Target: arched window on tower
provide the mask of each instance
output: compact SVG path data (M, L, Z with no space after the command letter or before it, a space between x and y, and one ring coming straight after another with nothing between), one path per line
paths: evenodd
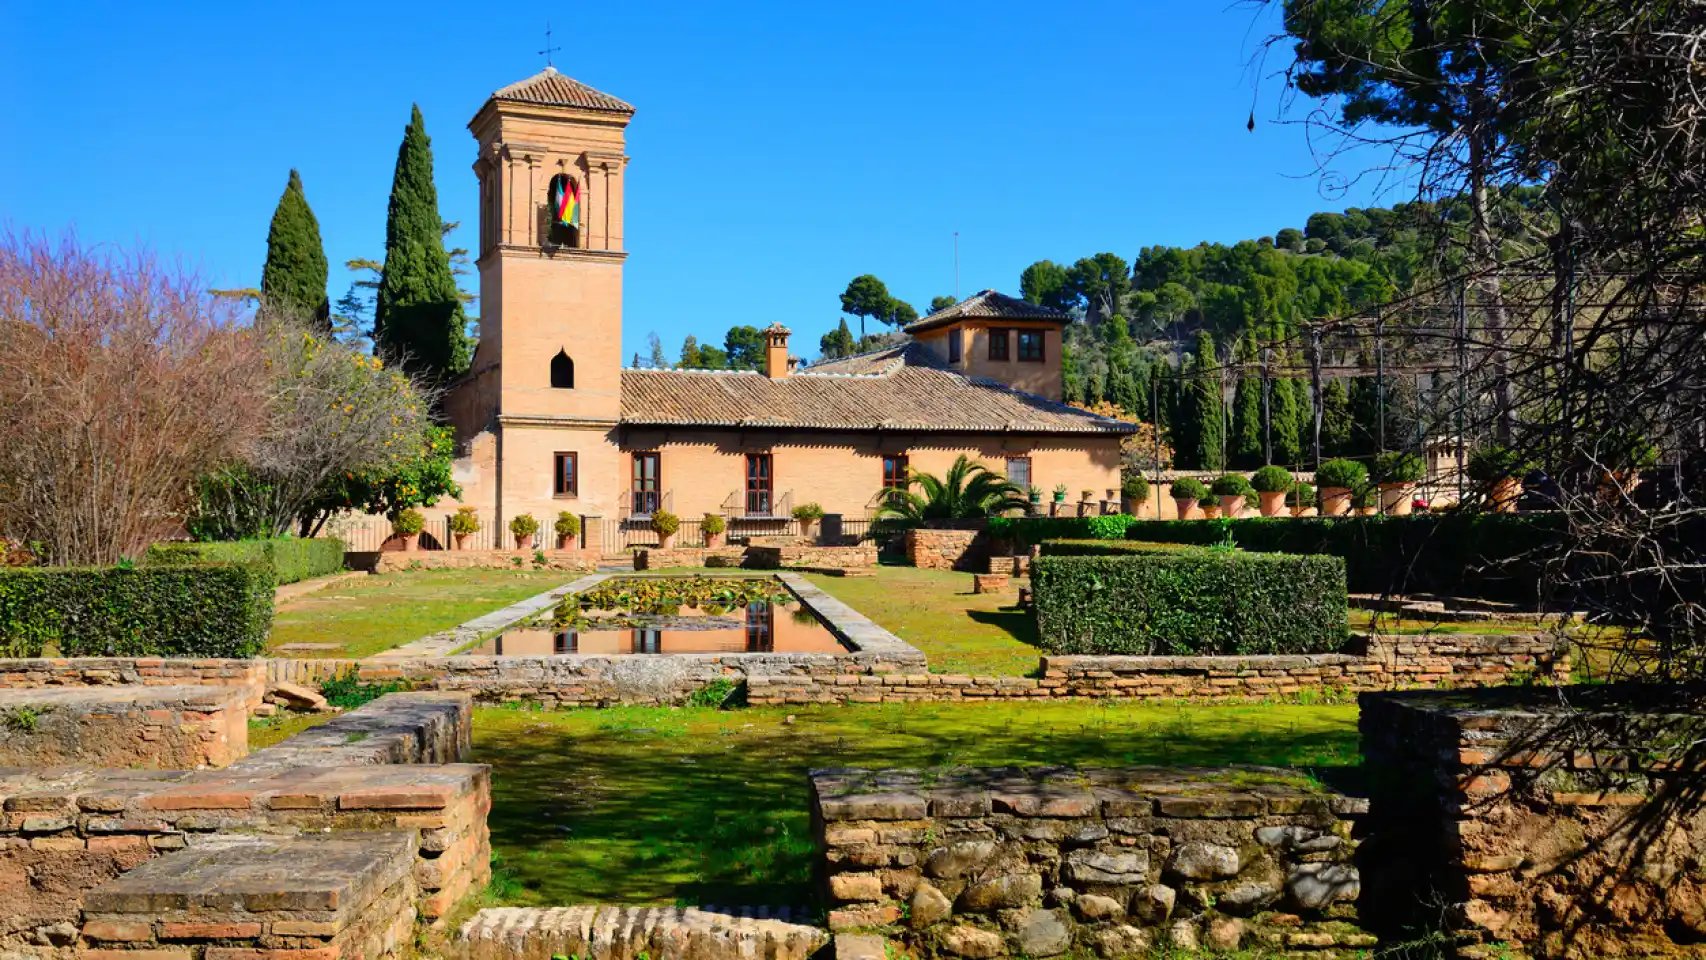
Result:
M547 222L546 241L549 244L579 248L581 218L582 196L579 184L570 175L561 173L552 177L548 186L546 217Z
M565 350L561 350L551 361L550 370L550 384L552 388L569 389L574 388L574 367L572 359L567 355Z

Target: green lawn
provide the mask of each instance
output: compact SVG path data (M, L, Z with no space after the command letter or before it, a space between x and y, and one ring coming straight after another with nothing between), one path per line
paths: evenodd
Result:
M364 657L404 644L561 585L580 575L561 571L503 570L406 571L366 577L308 594L280 605L267 646L267 655L293 657ZM333 649L281 650L283 646L297 643L335 643Z
M813 896L806 770L822 766L1029 765L1064 764L1084 766L1265 764L1296 767L1335 784L1353 774L1358 755L1355 706L1137 704L1083 702L869 705L801 709L759 708L743 710L620 708L597 711L541 712L500 708L476 709L473 761L494 764L491 830L498 868L492 892L494 901L518 906L592 902L668 902L755 905L811 904Z
M1036 671L1041 651L1037 648L1034 617L1013 607L1018 595L1016 587L1003 594L972 594L973 574L885 565L874 569L871 577L842 577L807 575L811 582L845 602L923 652L935 673L1022 676Z

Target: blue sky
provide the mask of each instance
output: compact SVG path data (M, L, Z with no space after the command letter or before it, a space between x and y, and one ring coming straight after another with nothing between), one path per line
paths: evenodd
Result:
M464 222L461 243L473 246L475 189L468 120L491 90L540 70L545 20L552 20L559 70L638 105L629 136L625 349L639 352L655 330L673 356L686 333L717 341L731 324L785 322L806 356L838 318L838 295L852 276L872 272L920 309L954 288L953 232L960 232L960 293L991 287L1016 293L1020 269L1040 257L1068 261L1105 249L1130 259L1142 246L1265 236L1314 212L1376 202L1362 190L1324 196L1301 128L1275 123L1278 82L1256 83L1248 61L1277 23L1277 11L1215 2L925 2L672 4L633 0L607 4L520 4L515 13L489 14L479 4L17 3L7 13L0 43L0 222L54 233L73 226L85 241L141 244L200 269L213 287L258 284L268 221L290 167L300 168L333 265L332 298L348 284L343 260L381 254L391 170L411 101L421 104L434 145L443 216ZM1254 103L1258 128L1244 129Z

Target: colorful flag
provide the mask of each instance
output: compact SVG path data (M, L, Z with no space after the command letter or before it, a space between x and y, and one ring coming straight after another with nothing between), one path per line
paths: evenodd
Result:
M559 174L552 179L549 190L549 198L556 224L578 228L581 206L578 186L572 178L565 174Z

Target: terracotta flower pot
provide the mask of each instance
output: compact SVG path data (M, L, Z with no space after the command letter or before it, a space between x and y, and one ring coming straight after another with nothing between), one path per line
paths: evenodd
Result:
M419 533L413 534L399 534L402 542L402 548L403 552L415 552L418 548Z
M1372 506L1364 506L1356 508L1356 515L1361 516L1375 516L1378 512L1378 507Z
M1185 520L1199 519L1203 516L1196 498L1173 498L1178 519Z
M1515 478L1506 477L1496 481L1492 488L1490 495L1493 511L1503 513L1516 512L1518 501L1522 494L1523 488L1521 481Z
M1383 483L1379 485L1381 512L1393 516L1406 516L1412 514L1415 484L1407 482Z
M574 535L560 535L557 539L557 544L556 549L563 551L574 549L574 542L576 538Z
M1293 505L1289 507L1290 516L1296 518L1304 516L1307 509L1305 506L1299 505Z
M527 534L515 536L516 546L518 550L525 551L531 549L534 543L534 534Z
M717 549L720 545L723 534L707 532L704 535L705 544L707 549Z
M471 535L467 533L453 533L453 549L458 551L467 550L467 543Z
M1321 515L1333 517L1342 516L1350 512L1352 492L1350 488L1332 487L1322 487L1318 492Z
M801 520L801 536L806 539L815 541L818 524L817 520Z
M1277 491L1273 492L1258 492L1260 514L1264 517L1272 517L1280 515L1285 508L1286 491Z
M1230 519L1239 517L1245 505L1245 501L1242 495L1224 495L1219 497L1221 514Z
M1219 504L1210 504L1208 505L1200 505L1205 519L1218 519L1221 515L1221 508Z
M659 532L659 549L666 550L672 547L677 534L673 532L669 533Z

